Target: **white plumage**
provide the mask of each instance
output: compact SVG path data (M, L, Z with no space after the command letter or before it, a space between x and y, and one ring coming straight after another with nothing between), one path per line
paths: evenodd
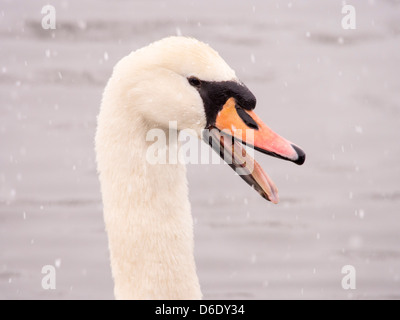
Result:
M103 200L105 224L108 235L112 271L115 284L115 295L117 299L201 299L202 295L196 271L193 250L193 226L189 201L185 166L181 164L151 165L146 161L146 150L151 142L146 142L146 134L150 128L160 128L167 131L169 121L177 121L178 129L191 128L200 134L206 123L204 108L200 95L187 81L187 77L194 76L209 81L220 81L237 80L235 73L215 51L207 45L194 39L179 37L171 37L159 41L132 53L121 60L115 67L112 75L104 91L96 136L96 153Z

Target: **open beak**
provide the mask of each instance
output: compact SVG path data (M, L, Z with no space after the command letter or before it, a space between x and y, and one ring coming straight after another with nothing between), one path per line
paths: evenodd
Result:
M278 190L273 182L261 167L246 151L241 143L251 147L261 152L302 165L305 160L305 153L298 147L280 136L267 127L253 111L243 109L239 106L234 98L229 98L217 116L215 123L215 127L210 127L205 131L204 138L236 172L264 198L274 203L279 203Z

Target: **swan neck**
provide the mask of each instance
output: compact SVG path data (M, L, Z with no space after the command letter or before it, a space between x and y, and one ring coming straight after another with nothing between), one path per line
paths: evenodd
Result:
M111 264L115 285L115 295L117 299L201 299L201 293L196 271L193 248L193 224L188 196L186 169L183 164L150 164L146 158L147 149L155 142L145 141L149 126L143 125L143 119L138 120L136 124L125 117L115 120L112 126L105 126L100 113L96 144L99 170L103 197L104 215L109 242ZM167 149L171 148L167 134Z

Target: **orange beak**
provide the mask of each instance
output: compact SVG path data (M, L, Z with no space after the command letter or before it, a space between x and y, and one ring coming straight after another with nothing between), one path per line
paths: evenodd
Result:
M254 148L259 151L285 160L291 161L299 165L303 164L305 160L305 154L300 148L277 134L266 125L262 121L253 111L246 110L237 105L234 98L229 98L218 115L215 124L218 129L247 145Z
M238 141L264 153L283 159L288 160L300 165L304 163L305 159L305 153L298 147L287 140L281 137L264 124L253 111L246 110L238 106L234 98L229 98L217 116L215 124L216 129L211 126L204 133L204 138L211 146L240 176L264 198L274 203L279 203L278 190L273 182L261 167L246 151Z

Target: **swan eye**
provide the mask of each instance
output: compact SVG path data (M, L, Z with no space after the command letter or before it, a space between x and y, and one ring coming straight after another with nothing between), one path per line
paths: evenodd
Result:
M201 82L198 78L194 77L192 77L188 78L188 80L189 84L195 87L199 88L201 86Z

